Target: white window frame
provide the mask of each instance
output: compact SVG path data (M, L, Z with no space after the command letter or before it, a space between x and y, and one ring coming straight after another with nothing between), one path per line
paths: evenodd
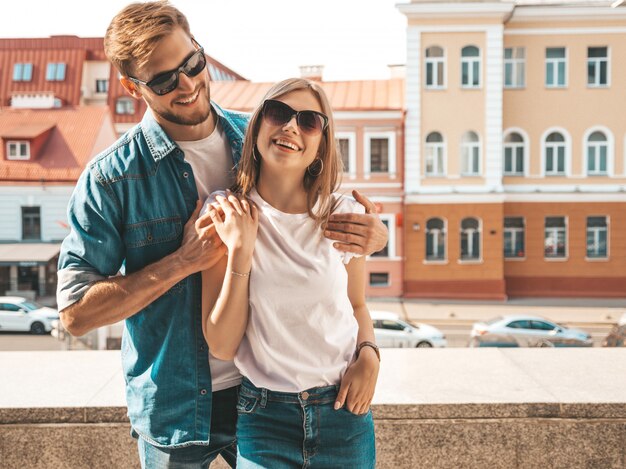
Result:
M569 220L568 216L558 215L545 215L544 218L544 224L543 251L544 260L552 262L566 261L569 257ZM565 242L565 252L563 257L547 257L545 251L545 246L546 234L549 229L551 233L552 232L557 233L557 241L558 239L558 230L561 230L561 228L547 228L546 223L547 218L564 218L564 228L562 228L564 230L565 234L564 238Z
M461 135L460 154L461 159L460 163L461 177L476 177L482 175L482 141L479 133L472 130L468 130ZM464 160L469 156L473 160L473 149L478 149L478 167L476 172L463 172ZM476 134L479 140L475 142L463 142L463 136L471 131Z
M525 260L527 251L526 238L526 219L524 216L514 215L507 215L502 218L522 218L523 228L514 228L503 226L503 233L510 232L514 234L513 238L517 238L521 234L524 248L524 255L521 257L514 256L512 257L507 257L503 248L503 257L505 261L520 260ZM503 247L505 242L505 236L503 236Z
M530 143L528 134L522 129L518 127L512 127L505 130L503 134L503 150L502 171L504 176L522 176L526 177L529 173L529 153ZM507 146L514 146L516 147L522 145L523 147L523 173L509 173L505 172L505 150ZM508 144L504 141L508 135L513 133L516 133L522 136L523 142L520 144Z
M124 96L116 99L115 104L115 114L120 115L133 115L137 112L136 104L133 100L133 98L132 98ZM121 113L118 112L118 102L131 103L133 107L133 112L131 113L127 112Z
M392 259L396 257L396 235L395 231L396 221L396 215L392 213L386 213L382 214L378 214L381 221L387 221L388 233L388 237L387 248L388 256L368 256L367 259L376 260L387 260Z
M375 289L378 288L386 288L390 287L392 283L391 280L391 274L388 272L382 272L378 271L374 272L375 271L370 271L368 274L368 286ZM372 284L371 281L371 274L386 274L387 276L387 283L383 284Z
M12 79L13 82L31 82L33 74L33 62L18 62L13 64ZM30 73L28 79L24 79L25 71L26 67L28 67ZM20 72L19 77L15 77L15 71L17 66L21 67L20 68Z
M516 54L513 52L517 49L520 49L524 51L523 53L524 57L520 59L516 57L507 58L503 58L504 67L503 72L503 81L505 89L516 89L525 88L526 84L526 47L506 47L505 49L512 49L512 56ZM506 84L506 69L507 65L511 65L511 75L513 78L513 83L509 85ZM516 83L517 72L519 67L523 68L522 69L522 83Z
M447 146L445 138L441 132L435 131L427 133L426 138L433 133L439 133L442 137L443 142L427 142L425 139L424 156L424 173L425 177L445 177L447 173ZM437 150L440 150L442 155L442 166L438 172L427 172L428 164L428 160L431 155L435 153L435 159ZM438 166L437 164L432 166Z
M424 49L424 56L425 60L424 65L424 85L426 89L437 90L447 89L447 78L446 55L446 50L444 47L436 45L432 45ZM438 47L442 49L443 53L443 57L426 57L426 51L432 47ZM428 65L432 63L433 76L437 80L433 80L434 84L428 85ZM443 76L441 80L441 85L437 84L439 76L438 73L438 64L443 63Z
M480 89L482 86L482 52L480 47L473 45L466 45L461 50L461 66L460 71L461 75L460 77L461 89ZM462 55L462 50L466 47L475 47L478 51L478 57L466 57ZM467 63L468 69L468 84L463 84L463 65ZM478 84L476 85L473 84L474 79L473 72L474 69L473 64L478 62Z
M567 47L563 46L559 46L555 47L546 47L544 53L545 63L545 67L544 71L545 75L544 83L546 88L555 89L562 89L568 87L568 73L569 51ZM547 58L547 50L551 48L552 49L564 49L564 58ZM558 84L558 63L564 63L564 84ZM553 76L555 79L555 83L548 83L548 64L550 64L554 67Z
M425 220L424 225L424 238L425 242L424 247L424 264L447 264L448 262L448 228L448 222L446 218L442 217L433 216ZM444 237L444 257L441 259L428 259L427 254L427 247L428 245L426 237L429 235L428 226L428 221L433 219L437 219L442 220L443 224L443 230L435 230L439 233L443 233ZM434 243L433 246L438 246L438 243Z
M67 64L63 62L48 62L46 66L46 81L53 82L60 82L65 81L67 72ZM58 74L59 66L63 66L63 78L58 78ZM49 72L52 71L52 77L49 77Z
M466 264L479 263L483 262L483 244L484 238L483 231L483 223L481 218L473 216L468 216L460 220L459 227L459 256L458 263ZM469 233L472 237L478 234L479 238L479 256L476 258L462 259L462 235L464 231ZM478 221L478 230L470 229L464 230L462 227L462 222L467 219L473 219ZM468 248L472 245L468 240Z
M606 47L607 51L607 55L605 59L601 58L591 58L587 55L586 67L587 85L588 88L606 88L611 86L611 48L607 45L605 46L588 46L588 48L599 48ZM599 68L599 63L606 60L607 66L607 84L598 84L599 79L600 75ZM588 77L587 72L590 62L595 62L596 64L595 83L588 83Z
M366 131L364 135L364 177L368 180L371 176L371 174L376 174L381 175L386 174L392 178L396 178L396 161L397 157L396 152L396 131ZM380 172L371 173L371 139L388 139L388 153L389 157L388 168L388 173Z
M571 176L571 136L564 128L558 127L551 127L544 132L541 138L541 176L544 177L548 176L553 177L567 177ZM546 172L546 167L547 145L546 139L552 132L557 132L562 134L564 138L565 154L564 174L556 173L553 172L549 173Z
M110 82L109 84L109 79L102 78L98 78L96 79L95 80L95 85L94 90L96 94L106 95L108 93ZM106 91L99 91L98 88L98 83L101 82L106 83L105 85Z
M30 160L31 156L30 145L30 141L18 140L8 140L6 143L6 159L12 161L25 161ZM18 151L16 156L11 156L10 152L11 146L15 146ZM26 146L26 155L20 153L19 150L24 143Z
M356 146L356 133L348 131L338 131L334 133L337 140L342 139L348 140L348 157L349 171L343 173L349 175L350 179L355 179L357 174L356 165L357 165Z
M610 258L610 217L607 215L587 215L585 218L586 223L585 226L585 261L608 261ZM587 246L587 236L589 231L589 227L587 226L588 220L586 220L591 217L604 217L606 221L606 255L603 257L588 257ZM595 229L593 228L591 229L597 233L602 229L600 228Z
M603 126L595 126L586 130L582 138L583 146L582 144L584 159L583 163L584 165L584 173L588 176L614 176L614 138L611 130ZM588 144L589 146L588 138L595 132L601 132L606 136L607 156L607 170L605 173L593 171L591 174L588 170ZM599 142L595 144L591 144L597 147L601 144Z

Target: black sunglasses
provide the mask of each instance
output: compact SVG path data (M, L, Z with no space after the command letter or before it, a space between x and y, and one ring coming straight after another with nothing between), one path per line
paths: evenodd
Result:
M179 75L181 72L190 78L198 75L206 66L206 59L203 48L193 40L193 42L200 47L176 69L160 73L150 80L146 82L140 80L133 77L128 76L129 80L135 83L149 87L157 95L162 96L171 92L176 89L179 83Z
M299 128L304 134L311 135L319 135L328 125L328 117L320 112L310 110L296 111L286 104L280 101L270 99L263 102L262 113L264 118L270 125L277 126L282 126L289 122L296 115L296 122Z

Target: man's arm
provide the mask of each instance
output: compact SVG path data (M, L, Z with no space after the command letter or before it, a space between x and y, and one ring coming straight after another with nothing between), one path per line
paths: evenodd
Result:
M196 230L196 223L201 205L199 201L196 209L187 223L185 224L182 245L177 251L129 275L110 277L90 284L81 299L62 310L60 316L61 321L70 334L80 336L96 328L123 320L133 315L154 301L176 284L191 274L210 268L226 254L225 247L217 235L213 226Z
M352 192L354 197L359 203L365 207L365 214L349 213L337 213L330 216L324 235L331 240L335 240L334 247L342 251L355 253L361 255L370 255L383 249L387 243L388 239L388 230L376 213L376 208L374 204L356 190Z

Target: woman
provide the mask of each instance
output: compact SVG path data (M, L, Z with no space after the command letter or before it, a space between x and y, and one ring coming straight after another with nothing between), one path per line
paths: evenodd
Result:
M238 406L238 467L292 468L297 467L375 467L374 430L370 407L378 373L379 357L364 294L364 258L337 251L323 235L322 227L331 213L360 211L354 200L332 193L337 189L340 166L334 138L334 125L328 100L318 84L302 79L289 79L277 84L269 90L262 104L252 115L245 141L234 195L230 193L215 194L215 203L206 206L220 236L228 250L228 257L214 268L203 273L203 331L213 355L222 359L233 359L243 376Z

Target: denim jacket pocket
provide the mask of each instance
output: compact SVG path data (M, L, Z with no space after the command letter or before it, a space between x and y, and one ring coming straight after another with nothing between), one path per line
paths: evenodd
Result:
M242 395L240 392L238 399L237 408L237 412L241 414L252 414L256 410L259 399L258 397L254 397L247 395Z
M127 248L132 249L157 244L174 240L182 234L183 228L180 217L174 217L162 218L126 225L124 237Z

